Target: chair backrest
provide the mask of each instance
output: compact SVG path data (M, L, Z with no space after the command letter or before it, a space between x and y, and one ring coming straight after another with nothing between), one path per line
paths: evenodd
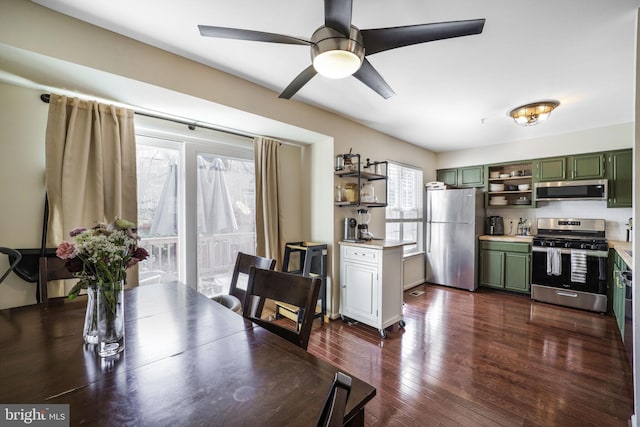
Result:
M307 277L299 275L252 267L250 271L245 301L243 305L243 316L268 330L275 333L306 350L307 348L322 280L318 277ZM300 317L299 327L294 324L291 329L286 327L282 322L276 323L261 319L265 298L293 305L300 309L299 319ZM255 296L259 298L259 304L251 304L249 299Z
M4 247L0 247L0 253L6 254L8 258L9 262L9 266L7 270L0 277L0 283L2 283L5 279L16 267L20 262L22 258L21 253L13 249Z
M56 257L48 257L44 256L39 258L39 276L38 280L40 295L40 303L46 305L49 303L48 290L48 281L70 279L74 278L73 273L69 272L65 265L66 261Z
M346 408L346 404L351 388L352 378L341 372L337 372L324 404L323 408L316 425L318 427L335 427L344 425L344 416Z
M239 252L237 256L236 262L231 281L230 286L229 294L234 296L242 302L245 300L246 288L246 283L248 280L251 266L262 269L271 270L275 269L276 260L259 256Z

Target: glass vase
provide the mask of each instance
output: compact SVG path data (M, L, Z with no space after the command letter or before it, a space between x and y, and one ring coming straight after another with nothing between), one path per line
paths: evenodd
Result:
M98 344L98 323L97 312L96 291L94 287L90 286L86 289L87 295L87 305L83 330L83 339L86 344Z
M124 314L124 280L115 282L105 282L101 283L97 290L97 308L98 330L98 354L102 357L109 357L123 351L125 346Z

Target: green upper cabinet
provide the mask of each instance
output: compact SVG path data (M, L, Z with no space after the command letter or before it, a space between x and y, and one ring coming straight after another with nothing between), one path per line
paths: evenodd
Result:
M458 169L453 168L451 169L445 169L437 170L437 176L436 181L443 182L448 185L454 186L458 186Z
M566 158L562 157L563 158L550 158L537 160L535 163L535 177L537 181L555 181L567 179L567 175Z
M467 187L481 187L485 185L484 174L484 166L472 166L468 167L458 168L458 186Z
M577 155L568 157L568 161L569 171L568 178L573 180L592 179L600 179L605 177L605 153L591 153L587 154Z
M444 169L437 170L437 176L436 180L455 187L482 187L485 185L484 172L484 166L471 166L467 167Z
M633 177L632 173L633 169L632 162L632 150L624 150L615 152L608 153L608 176L609 180L608 193L608 201L607 206L612 208L621 207L632 207L632 185Z

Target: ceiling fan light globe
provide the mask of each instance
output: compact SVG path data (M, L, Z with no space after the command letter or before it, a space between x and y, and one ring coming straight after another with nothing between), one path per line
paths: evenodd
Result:
M357 71L361 65L361 59L355 54L351 52L342 50L330 50L317 55L313 60L313 65L318 73L328 78L337 79L348 77Z

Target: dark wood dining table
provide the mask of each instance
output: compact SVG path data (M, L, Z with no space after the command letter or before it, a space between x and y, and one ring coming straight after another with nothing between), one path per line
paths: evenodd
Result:
M37 305L0 310L0 404L70 404L70 424L181 426L203 425L220 426L314 426L338 368L254 324L182 283L174 282L133 288L125 292L125 324L126 348L121 354L109 359L99 358L92 346L83 344L82 334L86 302L83 298L45 306ZM352 376L352 387L346 407L345 424L364 425L364 406L376 394L374 387Z

